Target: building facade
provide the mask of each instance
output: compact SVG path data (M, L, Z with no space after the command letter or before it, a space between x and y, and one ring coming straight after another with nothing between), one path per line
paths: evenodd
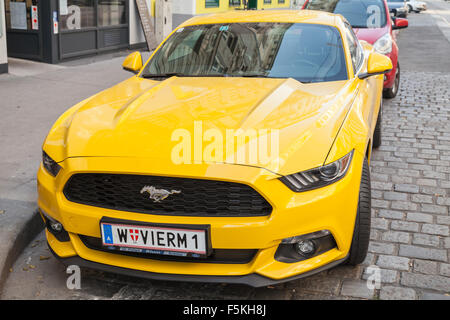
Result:
M140 22L135 0L4 0L5 30L8 56L52 63L57 63L69 59L121 49L145 47L145 40ZM155 0L145 0L153 16Z
M196 15L221 12L231 10L244 9L245 6L249 9L276 9L281 8L286 9L290 8L292 0L173 0L173 27L177 26L186 20Z
M7 50L6 43L6 27L5 23L4 6L4 0L0 0L0 74L8 72Z
M3 36L0 40L0 66L5 63L1 56L7 51L8 56L12 57L28 59L50 63L57 63L70 59L117 50L145 48L146 44L135 0L0 0L3 5L0 17L0 24L3 20ZM172 27L175 27L186 20L197 15L242 9L246 6L250 9L264 9L289 8L292 0L164 0L172 3ZM155 0L139 0L146 2L152 17L155 14ZM1 44L4 39L6 35L6 45Z

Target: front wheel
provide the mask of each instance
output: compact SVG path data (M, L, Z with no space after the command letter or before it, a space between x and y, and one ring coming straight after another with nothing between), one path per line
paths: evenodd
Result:
M393 88L388 88L383 90L383 97L386 98L390 99L394 98L397 94L399 90L400 80L400 66L398 62L396 70L394 83L392 87Z
M355 266L361 263L365 260L368 250L370 238L371 216L371 193L370 172L367 157L364 160L361 180L357 213L355 224L353 237L348 259L347 264Z

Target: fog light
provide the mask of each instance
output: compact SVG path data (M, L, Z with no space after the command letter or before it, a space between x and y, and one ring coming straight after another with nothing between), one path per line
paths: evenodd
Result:
M62 224L53 218L41 209L39 208L42 217L43 217L46 228L49 232L55 236L58 241L62 242L66 242L70 241L70 238L68 233L64 228Z
M293 263L309 259L333 249L337 247L334 237L329 230L322 230L315 232L283 239L280 244L275 254L275 260L286 263Z
M303 240L305 241L301 241L296 244L296 249L298 253L304 256L308 256L313 254L315 252L316 248L316 247L313 241L309 240Z
M63 227L61 223L54 221L52 222L50 222L50 226L53 231L57 232L61 232L63 229Z

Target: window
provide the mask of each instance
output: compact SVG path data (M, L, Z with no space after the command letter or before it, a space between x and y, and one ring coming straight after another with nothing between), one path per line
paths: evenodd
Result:
M143 77L149 77L153 75L170 74L175 73L179 76L191 76L204 77L209 76L279 78L293 78L305 83L312 82L347 80L347 70L343 44L339 31L335 27L320 25L296 23L232 23L227 25L217 24L190 26L179 29L173 34L155 54L143 73Z
M229 5L232 6L240 6L241 4L241 0L229 0Z
M305 9L325 11L343 15L348 21L353 28L380 28L385 26L387 21L384 3L382 0L329 0L325 1L321 0L309 0Z
M362 62L363 58L363 52L358 40L355 35L351 26L346 23L345 26L345 35L349 44L350 53L352 58L352 63L355 74L357 72Z
M205 0L205 8L219 7L219 0Z
M110 26L115 25L126 24L127 21L126 16L126 0L98 0L98 18L99 26Z
M278 0L278 4L285 4L285 0Z
M272 0L264 0L264 4L271 4L272 2Z
M96 27L97 25L96 21L94 0L68 0L66 10L60 10L60 26L61 30L77 30L85 28Z
M5 0L5 10L6 28L9 29L28 30L32 30L31 15L32 6L37 6L37 0L27 1L23 0L19 0L15 1Z
M67 0L67 7L63 8L60 8L60 26L61 30L78 30L86 28L102 27L123 25L127 24L127 0Z

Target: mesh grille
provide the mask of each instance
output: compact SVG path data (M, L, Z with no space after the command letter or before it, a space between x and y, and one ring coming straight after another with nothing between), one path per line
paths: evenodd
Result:
M160 215L191 216L237 216L241 217L256 216L265 216L271 213L272 207L259 193L249 186L242 184L229 182L197 179L152 176L112 174L76 174L71 177L64 188L64 194L69 201L87 205L117 210ZM148 192L141 193L144 186L152 186L157 189L164 189L170 191L180 191L180 193L173 193L163 200L154 203Z
M115 250L110 250L102 245L102 240L99 238L90 237L82 235L78 235L85 246L91 249L112 253L149 259L167 261L185 262L204 263L213 263L236 264L246 264L252 261L258 251L255 249L213 249L211 255L205 258L194 258L165 255L161 255L138 253L126 252Z

